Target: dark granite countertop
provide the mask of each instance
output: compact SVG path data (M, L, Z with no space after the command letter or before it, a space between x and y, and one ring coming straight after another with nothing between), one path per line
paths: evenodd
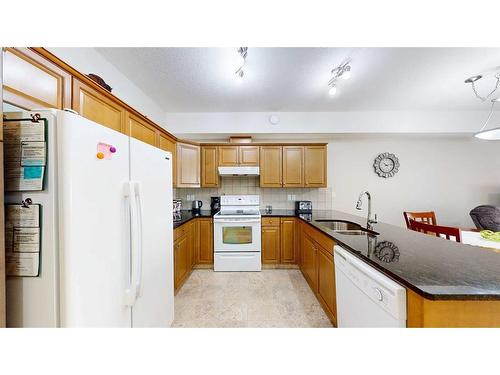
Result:
M459 243L411 231L405 228L382 223L375 224L372 229L379 234L375 236L361 236L340 234L329 229L316 220L325 219L346 220L366 226L366 218L337 211L314 210L311 220L302 219L332 238L340 246L402 285L431 300L500 300L500 254L494 250ZM174 221L174 229L197 217L209 217L213 216L209 210L204 210L195 215L192 211L181 211L181 221ZM262 217L298 216L294 210L274 209L270 214L261 209Z
M181 210L181 212L180 219L176 220L174 216L173 227L173 229L175 229L195 218L200 217L210 217L214 216L212 215L210 210L202 210L198 213L195 213L191 210Z
M380 234L376 236L362 236L339 234L325 227L318 219L334 219L350 221L366 227L366 217L352 215L337 211L313 211L312 219L309 223L335 240L337 244L341 246L365 262L401 284L426 298L434 300L500 300L500 254L494 250L480 247L457 243L452 241L427 235L396 226L382 223L375 224L372 229Z

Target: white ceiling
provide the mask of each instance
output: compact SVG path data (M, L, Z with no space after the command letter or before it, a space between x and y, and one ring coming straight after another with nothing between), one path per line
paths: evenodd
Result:
M237 62L236 48L96 48L101 54L156 102L167 112L296 112L427 110L485 110L485 105L474 97L470 87L464 83L464 78L500 65L500 48L255 48L249 47L244 82L237 83L234 73ZM330 77L330 70L347 58L352 58L352 78L341 82L336 97L329 97L327 83ZM491 77L480 81L479 89L490 91L496 81Z

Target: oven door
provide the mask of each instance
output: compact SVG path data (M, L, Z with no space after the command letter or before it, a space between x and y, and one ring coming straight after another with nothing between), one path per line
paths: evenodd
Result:
M214 252L256 252L261 250L261 221L260 216L256 218L219 218L214 221Z

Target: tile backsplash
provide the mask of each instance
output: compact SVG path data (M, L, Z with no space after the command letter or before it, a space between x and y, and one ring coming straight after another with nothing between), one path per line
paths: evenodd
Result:
M221 177L221 186L217 188L174 188L174 197L182 200L182 209L191 209L191 200L202 200L203 204L202 209L210 209L210 197L231 194L255 194L260 195L260 207L264 208L269 205L276 209L293 209L296 200L310 200L313 204L313 209L322 209L331 210L333 206L333 188L261 188L259 185L259 176L253 176L249 177Z

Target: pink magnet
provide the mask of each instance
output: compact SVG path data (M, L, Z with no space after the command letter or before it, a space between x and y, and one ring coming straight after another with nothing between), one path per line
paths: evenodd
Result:
M109 150L111 153L115 153L116 152L116 148L113 146L112 145L109 149Z

